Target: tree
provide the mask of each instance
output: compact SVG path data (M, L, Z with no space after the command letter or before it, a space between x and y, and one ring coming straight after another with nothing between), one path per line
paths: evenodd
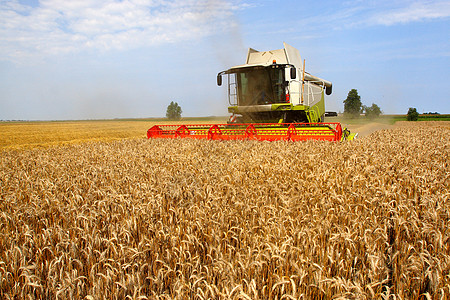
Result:
M360 98L356 89L353 89L349 91L347 98L343 101L344 103L344 114L353 118L359 117L360 114L362 110L362 104Z
M378 117L382 112L379 106L374 103L370 106L371 107L363 106L364 113L365 111L365 116L370 119L372 119Z
M166 115L166 117L170 120L177 120L181 119L182 110L178 103L176 102L171 101L171 102L167 108Z
M417 121L418 119L419 113L418 113L416 108L412 108L410 107L407 114L407 120L410 121Z

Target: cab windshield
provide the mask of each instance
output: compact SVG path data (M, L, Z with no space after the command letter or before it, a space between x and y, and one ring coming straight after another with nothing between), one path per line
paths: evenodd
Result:
M285 102L286 96L284 74L284 67L273 65L275 66L263 67L243 68L235 71L237 90L237 98L239 106L264 105L264 104L281 103Z

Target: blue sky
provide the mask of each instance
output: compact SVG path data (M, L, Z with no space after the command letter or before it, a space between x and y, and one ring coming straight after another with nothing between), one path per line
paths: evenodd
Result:
M409 107L416 107L419 112L430 112L450 113L450 1L269 1L207 0L203 1L181 0L166 1L156 0L73 0L69 1L55 0L0 0L0 120L47 120L113 118L135 118L164 116L167 105L172 101L178 102L183 110L183 116L227 115L227 100L225 88L216 86L216 73L235 65L244 64L248 47L263 51L283 48L283 41L299 49L302 58L306 59L306 71L333 82L333 94L326 97L326 110L343 111L343 101L350 89L356 88L364 105L378 104L385 113L406 113Z

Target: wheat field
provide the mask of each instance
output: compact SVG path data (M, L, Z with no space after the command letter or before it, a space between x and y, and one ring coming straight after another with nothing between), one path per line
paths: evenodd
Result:
M403 122L391 129L380 130L358 140L339 143L313 141L305 142L212 141L182 139L166 140L137 138L107 141L95 141L30 149L2 149L0 155L0 299L450 299L450 165L450 122Z
M134 138L141 138L146 136L146 132L152 125L164 123L165 124L183 124L226 123L226 118L216 117L207 117L203 118L189 118L178 121L172 121L156 119L105 120L64 121L0 122L0 149L21 149L44 148L51 146L57 146L87 142L110 141Z

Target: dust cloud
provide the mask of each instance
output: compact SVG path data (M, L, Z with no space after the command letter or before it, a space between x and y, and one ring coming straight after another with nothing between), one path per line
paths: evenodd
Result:
M358 133L358 138L360 138L368 136L374 132L381 130L394 128L395 125L387 124L386 123L370 122L371 123L361 124L353 124L346 126L352 133Z
M245 62L246 48L244 45L242 31L239 19L236 13L237 8L233 7L229 2L218 0L207 0L205 3L205 7L206 13L214 18L212 21L217 31L210 35L208 39L211 49L224 70L236 65L242 64Z

